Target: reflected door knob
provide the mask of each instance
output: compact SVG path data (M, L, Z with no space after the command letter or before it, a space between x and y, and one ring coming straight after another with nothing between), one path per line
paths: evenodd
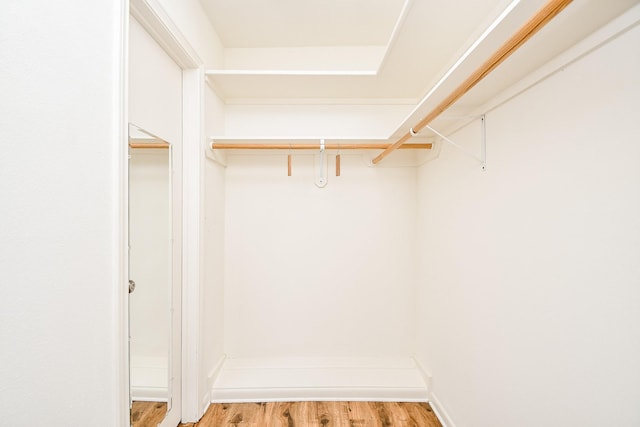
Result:
M134 281L133 280L129 280L129 293L132 293L135 289L136 285Z

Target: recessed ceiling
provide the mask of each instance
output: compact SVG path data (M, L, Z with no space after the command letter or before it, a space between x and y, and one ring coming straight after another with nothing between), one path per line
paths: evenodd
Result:
M227 52L227 69L209 70L213 75L210 80L225 101L234 102L259 99L381 99L417 102L435 80L464 48L502 12L512 0L467 0L455 2L446 1L404 0L375 1L343 0L307 1L201 0ZM375 41L382 43L381 54L372 59L371 44ZM317 47L333 45L336 53L333 57ZM282 47L293 47L288 58ZM332 15L330 26L324 15ZM315 12L306 13L305 7ZM274 68L277 63L281 72ZM347 54L340 54L348 48Z
M280 47L324 46L365 46L386 45L404 5L404 0L338 0L200 0L225 47L233 48Z
M397 99L405 102L422 98L445 71L513 0L383 0L200 0L227 53L227 69L210 70L210 80L224 100L233 102L261 99ZM528 56L520 55L519 66L511 65L513 72L503 78L491 77L499 85L505 81L513 82L513 77L521 78L523 74L536 68L633 5L638 0L577 0L568 6L556 20L562 20L562 26L550 24L553 30L544 30L534 37L535 48ZM495 47L503 42L544 4L545 0L521 0L492 36ZM490 96L491 89L484 85L486 96ZM371 46L379 46L380 51L372 50Z

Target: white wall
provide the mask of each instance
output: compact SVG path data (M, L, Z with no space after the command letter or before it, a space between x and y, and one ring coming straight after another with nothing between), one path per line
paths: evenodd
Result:
M287 153L274 155L229 155L226 172L225 251L225 351L230 358L264 358L407 357L412 352L413 314L410 302L413 298L415 264L414 245L416 169L391 167L369 168L361 155L342 155L342 177L334 177L334 156L330 157L328 185L321 190L314 185L313 155L293 154L293 177L287 177Z
M126 385L120 362L124 352L124 301L126 289L122 237L126 131L124 120L124 27L127 13L124 1L58 2L31 1L4 2L0 16L0 133L3 151L0 161L0 222L0 287L2 295L0 299L0 411L4 425L62 425L106 426L124 425L128 417L126 396L119 393Z
M639 385L640 265L637 252L640 245L640 151L637 101L640 97L640 57L636 53L640 40L640 28L636 28L608 43L487 115L488 171L482 172L476 161L445 145L439 159L422 167L419 176L419 217L418 358L433 376L433 397L455 426L631 426L640 425ZM479 146L478 128L472 126L454 135L454 139L470 148Z
M257 105L226 105L225 112L224 134L217 132L213 135L241 138L263 138L267 136L285 138L315 138L340 139L344 138L359 139L387 139L411 111L413 105L402 104L394 105Z

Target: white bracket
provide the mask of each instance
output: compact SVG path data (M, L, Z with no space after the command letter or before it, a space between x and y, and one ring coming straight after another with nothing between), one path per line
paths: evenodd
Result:
M486 122L485 115L480 116L481 124L481 139L480 156L479 156L460 145L456 143L449 138L429 126L426 126L427 128L441 138L442 140L447 142L460 150L464 153L480 162L483 171L486 171Z
M328 174L328 165L327 158L325 150L325 140L321 138L320 143L320 151L316 161L316 174L315 185L320 188L324 188L328 182L327 178Z

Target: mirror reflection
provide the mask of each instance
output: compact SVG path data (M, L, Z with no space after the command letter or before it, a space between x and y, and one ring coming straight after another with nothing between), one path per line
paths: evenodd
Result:
M170 375L171 316L171 239L172 235L171 170L171 145L135 126L129 125L129 273L130 283L129 306L130 358L131 420L133 426L157 426L165 417L171 405L169 381Z

